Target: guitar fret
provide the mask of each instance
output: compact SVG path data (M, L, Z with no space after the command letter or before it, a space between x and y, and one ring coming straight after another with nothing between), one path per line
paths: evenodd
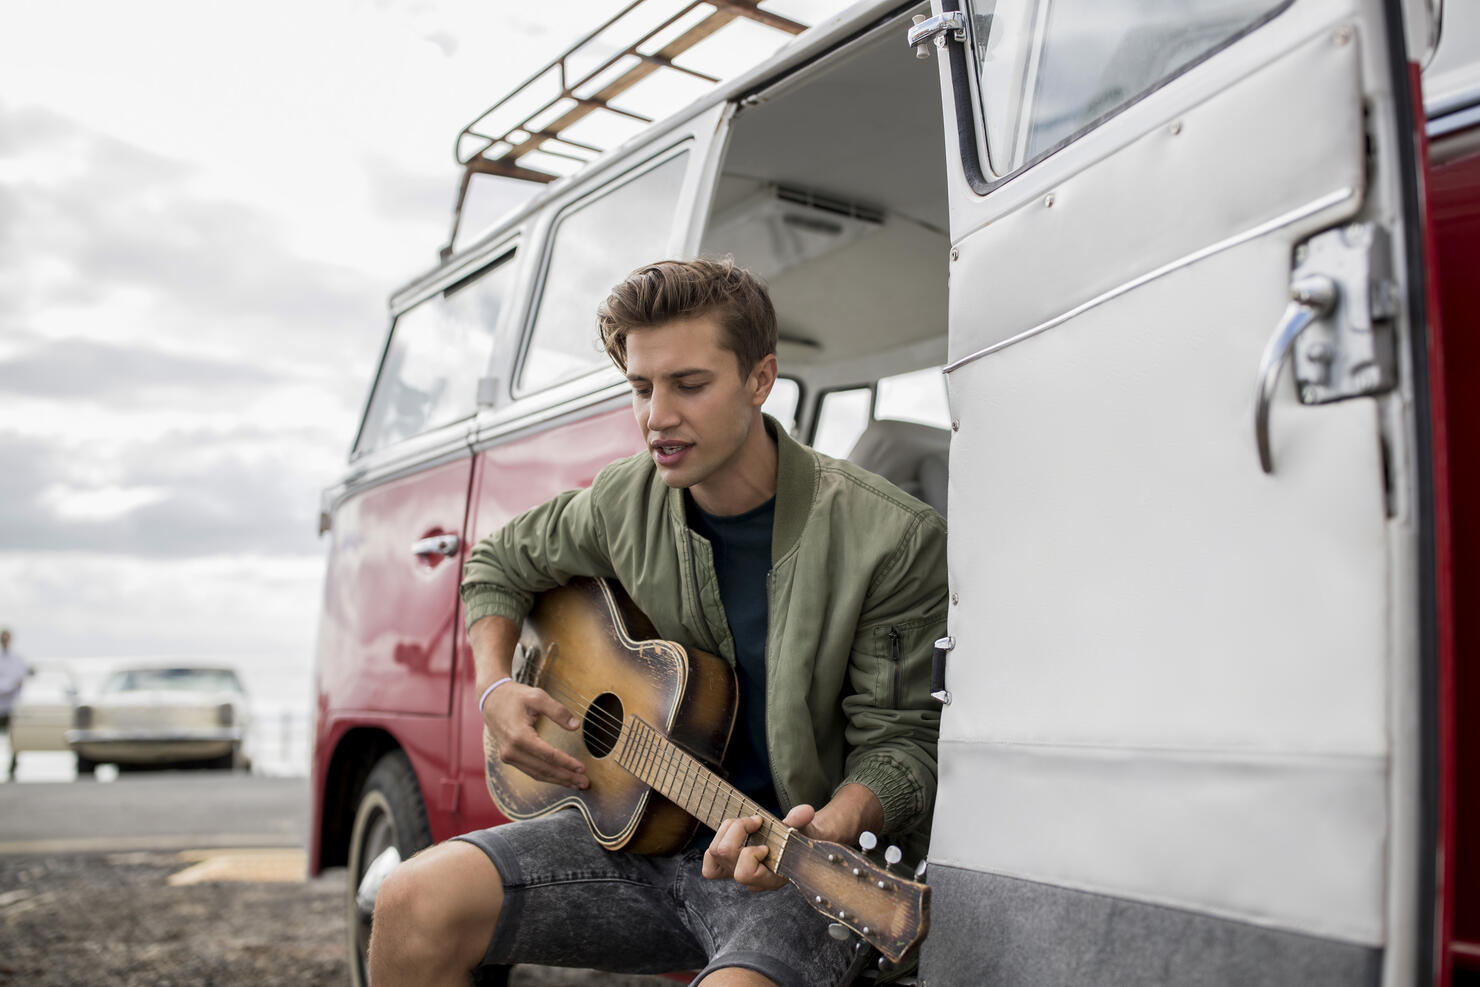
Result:
M645 757L645 735L642 729L640 721L630 721L631 725L632 738L630 763L624 765L632 774L640 780L646 781L642 765Z
M657 778L656 764L657 750L657 744L653 732L644 725L644 745L645 749L643 765L644 773L643 780L650 785L655 785Z
M714 785L712 781L706 781L706 788L709 794L709 807L701 818L708 825L712 828L716 827L719 820L713 818L713 811L715 799L718 793L718 787Z

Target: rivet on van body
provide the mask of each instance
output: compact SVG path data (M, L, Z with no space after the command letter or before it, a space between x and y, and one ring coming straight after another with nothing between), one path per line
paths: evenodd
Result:
M960 427L960 423L959 419L952 419L951 424L951 428L953 432L959 431Z
M1353 33L1351 26L1343 26L1335 31L1333 37L1333 43L1338 47L1347 45L1352 39Z
M950 257L952 261L958 261L960 254L959 249L953 247L950 252Z
M957 593L952 593L950 597L951 603L953 605L957 605L959 602L959 597Z
M1183 126L1182 121L1174 121L1169 127L1169 133L1173 136L1177 136L1182 132Z
M1052 193L1048 193L1044 199L1044 207L1052 207L1055 202L1055 195Z

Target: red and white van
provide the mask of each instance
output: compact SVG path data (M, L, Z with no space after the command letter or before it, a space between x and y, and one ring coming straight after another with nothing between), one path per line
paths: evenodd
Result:
M769 280L781 321L779 417L818 447L872 464L946 509L951 542L951 620L930 879L934 908L918 974L924 984L1480 984L1480 397L1463 382L1480 378L1480 6L1470 0L953 0L860 3L800 34L763 62L657 123L633 119L619 94L652 71L668 70L722 21L746 15L788 32L797 26L743 1L688 9L590 75L563 57L530 83L556 87L508 127L506 101L461 134L460 220L440 263L393 296L387 347L342 482L326 494L322 526L332 537L318 655L310 870L349 865L351 942L363 948L368 914L353 896L375 858L500 821L486 791L473 674L456 588L470 543L640 446L624 383L594 344L593 307L637 264L660 257L728 253ZM484 230L469 221L489 175L545 181L560 160L580 165Z

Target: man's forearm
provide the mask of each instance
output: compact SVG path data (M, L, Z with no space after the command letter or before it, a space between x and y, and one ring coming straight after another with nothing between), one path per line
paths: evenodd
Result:
M513 621L501 616L488 616L477 621L467 630L472 651L475 671L475 683L478 694L498 680L512 674L512 663L514 651L520 637L520 626Z

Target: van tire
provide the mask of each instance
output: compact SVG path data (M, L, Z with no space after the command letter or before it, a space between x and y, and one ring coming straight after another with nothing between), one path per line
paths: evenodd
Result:
M381 757L368 774L357 799L348 847L346 909L351 980L355 987L368 987L368 949L371 924L370 917L361 915L356 904L356 894L361 880L370 863L388 847L395 845L403 861L432 843L424 804L414 770L403 751L393 750Z
M91 779L95 777L95 770L98 763L79 754L76 757L76 772L79 779Z

